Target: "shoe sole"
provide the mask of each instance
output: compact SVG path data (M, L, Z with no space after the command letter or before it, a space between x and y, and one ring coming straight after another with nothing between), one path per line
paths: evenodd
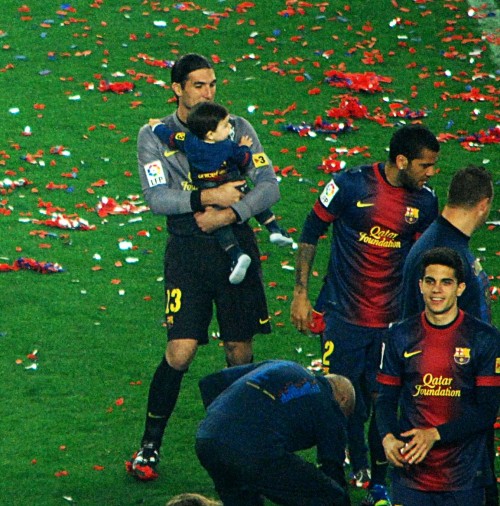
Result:
M156 480L159 476L153 468L149 466L142 466L138 465L134 467L132 461L126 461L125 464L127 473L135 478L140 481L151 481Z
M239 258L229 277L230 283L235 285L241 283L245 277L248 268L251 262L251 258L246 254L242 254Z

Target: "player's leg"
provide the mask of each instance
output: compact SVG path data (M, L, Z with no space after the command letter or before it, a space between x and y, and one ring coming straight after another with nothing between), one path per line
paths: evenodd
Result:
M126 464L127 471L140 480L149 480L157 478L157 469L161 444L166 427L177 402L183 377L195 356L199 344L208 343L208 327L212 317L212 294L203 289L203 269L196 271L192 266L201 267L199 255L192 255L201 248L197 241L172 239L167 246L165 266L166 316L168 339L166 351L152 378L149 391L144 431L141 441L141 447ZM218 245L212 245L223 255ZM207 254L207 249L202 247L203 254Z
M242 457L240 449L229 448L219 441L208 439L197 439L195 445L196 453L200 462L212 479L215 488L220 498L225 506L264 506L264 498L256 490L251 488L246 481L247 474L246 472L247 460Z
M248 364L253 361L253 351L252 340L247 341L237 342L232 341L228 342L224 342L224 347L226 355L226 361L229 366L234 366Z
M370 472L371 478L367 495L362 501L360 506L370 506L374 505L385 506L390 506L391 502L386 485L386 479L388 463L376 422L375 403L378 387L376 377L381 360L382 340L381 341L382 329L367 329L367 335L371 336L371 343L367 350L367 355L365 375L366 388L370 395L371 405L371 415L369 420L368 435L368 444L370 456Z
M365 423L368 419L370 407L370 398L364 379L364 374L366 362L366 353L368 342L366 334L362 328L347 323L340 319L331 311L327 310L324 317L326 326L322 336L322 358L323 366L331 373L339 374L348 377L353 384L356 394L355 412L349 418L347 430L349 454L352 471L352 477L351 482L358 487L367 487L370 479L368 460L368 450L365 434Z
M278 505L295 506L312 505L319 506L329 506L333 504L339 504L341 499L346 495L347 489L319 470L315 464L306 461L297 455L291 453L278 457L274 456L268 459L260 459L252 465L247 465L246 472L248 483L260 493Z
M166 426L175 407L179 395L182 379L190 364L194 358L198 344L196 340L186 339L187 340L169 341L166 353L156 370L151 381L148 397L145 425L140 448L127 463L127 471L135 477L143 481L152 480L158 477L157 468L160 458L160 450Z
M158 449L161 445L165 428L176 404L179 395L182 379L184 375L195 356L198 345L198 341L191 339L168 341L165 356L154 374L150 387L148 400L145 431L142 440L142 445L153 442Z
M377 484L385 486L388 467L388 462L384 450L376 422L375 405L376 394L374 394L372 405L372 413L370 419L368 433L368 440L370 452L371 470L371 485Z

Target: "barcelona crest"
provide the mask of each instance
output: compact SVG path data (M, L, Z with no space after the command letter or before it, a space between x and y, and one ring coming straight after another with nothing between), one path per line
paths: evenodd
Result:
M455 350L454 357L453 357L455 362L459 365L464 365L469 363L470 361L470 348L468 348L456 347Z
M407 207L406 209L405 216L405 221L410 224L412 224L416 223L419 218L419 209L411 207Z

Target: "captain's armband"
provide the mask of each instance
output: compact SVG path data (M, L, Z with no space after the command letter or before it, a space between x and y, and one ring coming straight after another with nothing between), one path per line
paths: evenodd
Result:
M264 152L260 152L262 153L254 153L252 156L252 160L255 167L258 168L271 164L267 156Z

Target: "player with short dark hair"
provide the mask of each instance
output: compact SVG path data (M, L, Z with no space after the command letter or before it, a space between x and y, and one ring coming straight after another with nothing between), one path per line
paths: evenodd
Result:
M325 187L305 221L300 240L296 264L296 281L290 319L299 331L307 332L312 319L313 309L308 296L308 285L319 237L324 235L331 223L333 231L328 269L321 292L323 307L315 309L325 312L324 318L326 327L322 334L323 364L331 372L348 376L356 390L356 414L350 419L348 429L350 458L353 471L353 482L358 486L377 485L384 486L387 464L373 415L368 435L371 463L371 481L365 437L364 424L368 420L377 386L375 378L379 360L381 331L399 318L400 310L398 295L401 289L403 263L410 248L438 214L437 198L427 182L434 174L440 146L436 137L423 125L402 126L391 138L389 158L386 163L375 163L337 172ZM374 504L373 494L370 493L364 504Z
M447 201L440 216L436 219L410 251L404 265L403 290L402 297L403 319L423 311L423 303L419 289L420 270L419 266L423 252L435 247L446 246L458 251L465 265L467 289L458 301L459 307L486 322L491 322L489 280L479 261L470 249L469 244L471 237L485 222L489 214L493 200L493 184L492 175L483 167L470 165L454 173L449 186Z
M425 307L419 291L420 263L423 253L435 247L447 246L458 252L464 264L466 289L458 299L458 306L468 313L486 322L491 324L491 304L489 279L479 260L469 247L471 236L486 222L490 212L494 195L492 174L481 166L470 165L457 171L453 176L448 189L447 201L441 214L430 226L411 249L405 262L403 274L402 317L406 318L422 311ZM498 490L496 482L487 488L485 506L498 506ZM495 470L495 435L492 427L489 432L489 440L488 445L492 469Z
M377 400L377 420L387 458L394 465L392 495L395 503L407 506L420 506L424 504L466 506L483 506L485 498L485 487L492 483L493 477L487 450L487 434L495 419L500 402L500 333L496 329L459 309L457 300L465 291L463 263L459 254L450 248L434 248L423 254L420 287L425 306L425 311L389 328L386 335L381 368L377 378L381 386Z
M262 279L260 256L254 233L247 223L251 217L268 208L279 199L279 190L273 167L263 150L255 131L245 119L233 115L230 119L236 139L248 135L253 141L253 165L247 174L254 186L245 196L238 188L240 181L229 182L215 188L199 189L190 182L189 164L184 153L166 149L147 124L140 129L138 140L138 167L144 198L154 214L166 215L168 234L164 264L167 340L166 351L154 374L149 390L145 426L140 448L127 464L127 471L140 480L156 479L159 454L165 429L178 399L182 380L196 354L198 346L208 344L208 329L213 317L214 306L228 366L243 364L253 361L253 336L270 332L269 316ZM172 88L177 100L177 110L161 120L170 130L188 132L186 122L190 110L198 103L213 101L216 88L215 72L210 62L201 55L189 54L180 58L172 67ZM251 259L245 278L240 284L233 285L229 282L230 258L225 254L212 234L214 230L230 224L241 246Z

